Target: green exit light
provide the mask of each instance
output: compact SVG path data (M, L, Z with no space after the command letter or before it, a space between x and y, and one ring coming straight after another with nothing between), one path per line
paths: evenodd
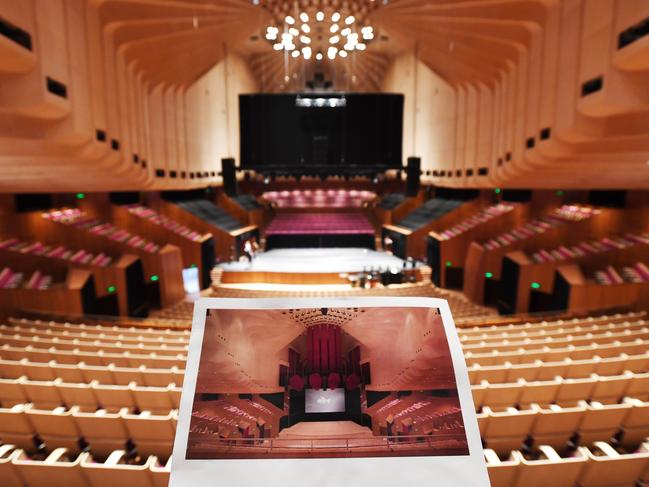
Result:
M539 289L541 287L540 283L536 282L532 282L531 284L531 288L534 289Z
M159 277L156 275L152 275L150 279L151 281L155 282L159 280Z
M452 266L452 262L450 261L446 261L446 264L445 262L446 267L450 267Z
M494 190L495 194L500 194L501 192L501 188L495 188Z
M192 264L191 263L190 268L195 268L198 266L196 264Z
M493 273L491 272L486 272L485 275L486 278L489 279L493 277Z
M76 196L76 198L80 200L85 198L85 194L83 193L77 193Z
M110 286L108 286L107 289L108 293L115 293L116 291L116 286L112 285Z
M562 196L564 195L564 191L560 190L559 190L554 193L558 196Z

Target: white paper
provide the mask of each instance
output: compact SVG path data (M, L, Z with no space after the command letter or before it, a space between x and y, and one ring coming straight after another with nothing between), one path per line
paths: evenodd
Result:
M293 299L201 299L196 301L172 464L170 487L196 487L222 485L280 487L297 485L334 487L429 486L489 486L489 482L464 357L447 302L440 298L361 298ZM326 409L327 401L340 401L339 389L343 394L344 411L332 412L306 411L306 390Z

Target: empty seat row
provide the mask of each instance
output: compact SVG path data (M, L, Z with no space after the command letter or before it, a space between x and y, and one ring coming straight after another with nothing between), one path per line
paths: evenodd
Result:
M580 360L598 356L602 358L613 357L623 354L632 355L640 355L649 351L649 340L636 339L625 341L617 341L610 343L600 344L596 343L582 346L569 345L565 347L553 348L545 346L532 349L528 349L521 347L515 350L502 352L494 351L479 353L465 352L465 359L468 367L477 364L485 366L510 363L515 364L528 364L538 362L555 362L567 359Z
M543 328L506 332L495 334L485 334L477 336L469 335L461 335L460 339L463 345L488 344L497 344L504 341L512 341L528 339L532 340L547 337L555 339L569 335L589 333L618 332L626 330L634 330L641 329L649 324L643 319L636 320L628 320L621 322L616 322L589 324L568 324L564 327L549 330Z
M596 374L603 376L619 375L625 371L642 372L649 370L649 352L636 355L621 354L617 356L602 358L598 356L579 360L575 360L568 358L555 362L548 362L536 361L531 363L517 364L506 363L492 366L483 366L475 364L468 368L469 379L472 384L477 384L484 380L490 383L513 382L523 378L528 381L549 380L558 376L566 378L581 378Z
M590 325L605 325L645 318L646 312L632 312L630 313L597 316L599 317L590 316L583 318L561 319L550 321L545 320L532 322L518 323L493 324L488 326L482 326L477 323L472 326L463 326L458 331L461 337L469 337L470 334L475 337L483 335L484 338L493 335L506 337L506 333L529 331L539 332L544 330L549 333L555 330L564 328L568 326L579 325L585 326Z
M634 450L621 452L604 442L596 442L588 447L581 447L570 455L562 456L549 445L540 445L538 454L531 458L519 451L513 451L507 459L501 460L493 450L486 449L484 453L492 487L574 487L630 487L636 485L642 485L649 480L649 444L643 444Z
M30 346L24 347L14 347L3 344L0 348L0 359L19 360L26 357L30 362L46 363L52 361L62 364L73 364L84 363L88 365L108 365L112 364L119 367L127 367L136 368L141 366L157 369L169 369L173 367L184 369L187 356L181 355L161 355L153 353L132 353L128 352L118 353L110 353L102 351L97 352L74 350L59 350L55 347L45 348L38 348Z
M573 405L582 400L586 400L610 403L616 403L626 396L632 397L643 400L649 400L649 372L639 373L626 372L620 375L610 376L600 376L594 373L590 377L569 379L557 377L552 380L542 381L528 381L521 379L516 382L508 383L491 384L486 382L471 387L475 406L486 406L497 408L517 405L526 406L535 403L542 405L558 404L562 405Z
M125 448L128 443L133 444L139 455L155 455L161 458L169 458L172 449L178 416L175 410L171 411L164 415L156 415L146 411L134 415L126 408L113 412L102 410L87 412L76 406L70 408L38 409L29 404L19 404L9 408L0 408L0 438L4 444L12 444L29 452L35 449L51 451L63 447L72 452L77 452L89 448L94 456L107 457L113 450Z
M605 344L638 339L649 339L649 327L643 324L642 327L635 329L621 329L618 331L606 331L595 333L587 333L572 335L558 336L560 337L547 336L542 338L507 340L491 343L482 343L467 345L462 345L465 352L481 353L482 351L499 352L505 352L524 348L530 350L537 349L541 347L556 348L564 348L571 345L575 347L594 344Z
M17 334L23 336L28 336L42 338L76 339L80 340L93 341L112 342L141 343L145 345L153 346L159 344L164 344L172 346L181 346L187 344L189 336L182 336L166 337L162 335L152 336L134 335L118 334L120 335L71 330L60 330L55 328L47 329L36 327L32 327L17 325L0 325L0 333L6 335Z
M478 415L478 422L483 442L486 446L500 454L521 448L524 443L539 445L545 444L557 449L564 449L569 441L580 444L589 444L595 441L608 441L612 438L624 446L632 446L644 441L649 435L649 402L627 397L621 403L607 404L596 402L579 401L573 406L562 407L555 404L544 406L533 404L522 409L508 407L497 411L485 406Z
M84 363L72 364L60 364L53 361L45 363L31 362L27 359L15 360L6 360L0 359L0 378L9 379L15 379L25 376L30 380L43 381L51 381L58 378L65 382L74 383L79 383L96 381L102 384L127 385L131 383L144 386L155 387L165 387L171 384L181 387L183 382L184 370L173 367L169 369L151 369L144 366L136 367L118 367L112 364L106 365L88 365Z
M118 341L85 340L75 339L65 339L56 337L48 338L43 338L36 336L22 336L18 334L10 335L0 333L0 344L5 344L16 347L20 347L35 346L43 348L55 347L60 350L71 350L90 351L94 352L101 351L112 353L116 351L135 353L154 353L162 355L171 355L173 356L186 353L188 349L188 345L177 345L173 346L165 344L149 345L145 345L141 343L125 343Z
M181 388L174 386L158 387L138 386L134 384L124 385L101 384L96 381L88 383L70 383L57 379L50 381L34 381L22 377L17 379L0 379L0 406L5 407L10 407L18 404L31 403L39 408L52 409L62 405L67 407L78 406L84 410L91 411L101 408L111 411L117 411L125 407L133 410L150 411L156 414L167 414L170 410L179 408Z
M40 328L46 330L54 330L82 332L83 331L97 334L139 336L188 337L190 333L189 328L185 329L175 330L168 327L136 327L130 326L108 325L77 323L64 323L51 321L33 320L22 318L8 318L10 324ZM145 320L143 324L154 323L156 321ZM193 303L181 303L184 305L189 305L193 310ZM188 318L191 322L191 313Z
M146 487L164 487L168 486L171 464L171 459L164 465L160 464L157 457L151 456L139 462L130 462L125 450L118 450L111 453L105 461L99 461L86 452L72 455L66 448L57 449L44 458L36 458L21 449L17 449L12 445L1 445L0 450L0 477L3 487L78 487L114 487L118 485Z

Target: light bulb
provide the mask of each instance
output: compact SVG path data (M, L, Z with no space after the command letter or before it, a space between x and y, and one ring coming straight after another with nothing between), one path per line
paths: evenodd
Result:
M289 15L285 17L285 22L290 25L293 25L295 23L295 19L291 16Z
M351 30L348 26L340 31L340 34L343 36L348 36L351 32Z
M291 56L294 58L297 58L300 54L300 52L296 50L295 50L291 52Z
M266 35L266 39L271 41L276 40L277 36L277 35L271 32L267 32Z
M282 50L284 48L283 44L279 43L277 43L273 45L273 49L277 51Z
M343 58L346 58L348 54L347 53L345 50L340 50L338 53L339 56Z
M324 12L320 11L319 10L316 14L316 20L320 22L324 20L325 15Z
M328 51L327 55L330 60L334 60L336 56L336 52L332 51Z
M295 37L299 35L301 33L295 28L293 27L289 29L289 33L293 36Z
M339 21L341 16L339 12L334 12L331 17L332 22L337 22Z
M371 40L374 38L374 34L371 32L364 32L362 36L364 40Z
M319 51L316 55L316 61L317 59L319 61L323 59L323 54L320 52Z
M362 43L357 43L355 47L356 49L362 51L366 49L366 45Z
M337 24L332 24L330 28L330 32L332 33L336 33L338 31L339 27Z
M311 40L309 37L303 35L300 37L300 41L304 44L310 44Z
M302 12L300 15L300 20L301 18L302 22L308 22L309 18L308 14L306 12Z
M308 24L303 24L301 27L301 28L304 33L308 33L310 32L310 28Z
M353 15L349 15L345 20L345 23L348 25L352 24L355 20L355 19Z
M339 36L335 35L330 38L329 41L332 44L336 44L338 43L340 39Z

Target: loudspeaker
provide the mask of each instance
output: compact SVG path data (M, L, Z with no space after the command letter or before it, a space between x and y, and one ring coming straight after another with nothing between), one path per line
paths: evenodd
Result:
M421 159L417 157L409 157L407 160L407 176L406 195L410 197L416 196L420 189Z
M238 193L238 189L236 177L236 169L235 162L234 158L222 158L222 171L223 185L225 192L228 196L236 196Z

